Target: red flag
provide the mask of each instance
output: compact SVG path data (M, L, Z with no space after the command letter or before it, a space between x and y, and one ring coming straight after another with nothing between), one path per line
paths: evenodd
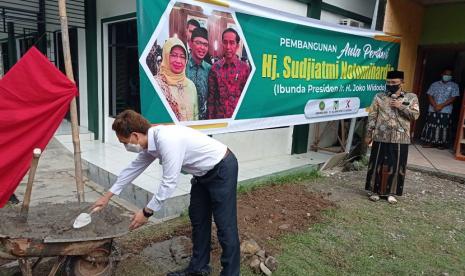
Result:
M33 46L0 81L0 208L4 206L28 170L32 160L32 152L34 148L44 149L59 126L69 108L70 101L77 95L77 87L46 58L46 57Z

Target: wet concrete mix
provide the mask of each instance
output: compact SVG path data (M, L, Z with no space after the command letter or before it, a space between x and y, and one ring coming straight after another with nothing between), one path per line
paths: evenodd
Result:
M74 229L73 224L76 217L83 212L89 212L93 203L84 203L70 202L57 204L45 203L30 207L27 219L23 218L20 214L20 208L6 208L0 209L0 236L5 236L11 238L23 238L57 240L91 240L106 237L120 236L128 232L128 228L130 223L130 218L124 210L115 206L110 205L99 211L92 214L92 223L79 229Z

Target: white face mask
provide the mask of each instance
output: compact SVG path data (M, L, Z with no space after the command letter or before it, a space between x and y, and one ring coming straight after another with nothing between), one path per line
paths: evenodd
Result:
M137 153L141 152L143 150L141 146L138 144L126 144L124 145L127 151Z

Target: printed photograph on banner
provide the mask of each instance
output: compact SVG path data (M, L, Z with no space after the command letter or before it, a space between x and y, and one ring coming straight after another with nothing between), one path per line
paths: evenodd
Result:
M251 71L250 55L247 51L237 23L231 13L214 9L210 5L200 3L196 5L176 2L170 11L167 20L160 22L161 26L160 31L157 35L145 60L146 65L150 71L153 84L157 93L162 99L174 121L185 122L222 119L231 119L237 108Z

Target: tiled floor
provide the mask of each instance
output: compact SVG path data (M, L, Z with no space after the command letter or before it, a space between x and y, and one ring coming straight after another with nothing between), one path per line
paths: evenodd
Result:
M465 161L461 161L454 159L455 155L449 150L440 150L436 148L424 148L419 145L410 145L409 150L408 164L411 165L418 166L426 168L433 170L438 170L442 172L447 172L459 175L465 175Z
M39 204L54 203L77 202L76 182L74 175L74 160L72 155L56 140L52 139L47 146L40 158L33 184L30 206L32 207ZM84 186L85 200L88 202L93 202L99 198L105 190L91 181L86 180ZM18 199L23 200L28 178L29 178L27 173L14 193L20 198ZM113 202L118 205L122 206L129 210L137 210L136 206L124 200L114 197Z

